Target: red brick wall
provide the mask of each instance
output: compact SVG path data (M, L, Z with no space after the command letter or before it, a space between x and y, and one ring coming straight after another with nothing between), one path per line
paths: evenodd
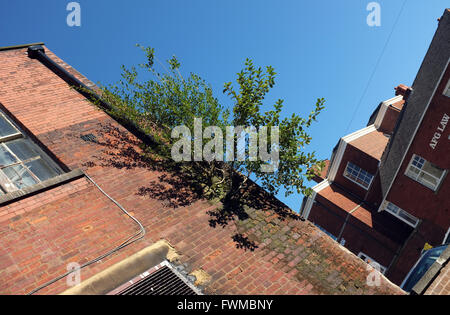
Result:
M344 251L309 223L298 220L295 214L270 202L258 209L246 209L246 217L238 219L232 215L215 227L211 223L220 204L212 204L202 199L182 179L179 174L167 172L164 165L142 159L139 141L103 112L98 110L37 60L28 59L25 48L0 52L0 103L21 123L68 169L83 168L109 194L140 220L148 231L144 239L97 263L82 270L82 279L86 279L113 264L160 239L166 239L180 254L180 263L186 263L188 272L201 268L211 276L211 281L204 289L208 293L247 294L369 293L402 294L400 290L385 280L380 287L365 286L366 265L357 258ZM83 263L118 245L136 230L136 225L121 213L115 205L83 178L55 189L35 195L9 207L0 207L0 213L3 218L0 223L0 294L25 293L65 271L67 261ZM57 293L67 289L64 278L39 293ZM85 142L79 136L92 132L97 138L97 143ZM73 72L69 67L47 50L48 55Z
M405 171L413 155L417 154L429 161L446 170L450 170L450 148L448 138L450 134L450 126L447 127L441 137L438 144L434 150L429 146L429 144L444 114L450 115L450 98L441 94L450 77L450 69L448 69L435 94L427 112L410 147L397 176L386 199L390 201L416 217L433 222L441 234L444 229L446 232L450 224L450 214L449 210L450 200L450 178L447 173L439 189L435 192L405 175Z
M383 118L383 120L378 130L391 135L394 129L398 118L400 114L399 110L391 106L388 106L388 107Z
M385 236L382 235L375 230L363 225L362 222L353 217L350 217L344 230L342 236L346 241L345 246L350 250L357 255L362 252L374 259L380 264L386 267L388 267L393 258L395 251L399 248L399 244L397 244Z
M348 212L342 210L320 195L316 195L316 203L312 206L308 220L318 225L338 238L342 230L342 238L346 241L344 246L356 255L361 251L368 255L387 268L393 259L395 252L403 245L396 242L379 232L375 229L366 225L352 215L348 216ZM344 230L341 229L346 221Z
M450 295L450 264L446 263L448 264L443 268L441 270L439 274L436 279L432 282L428 289L426 290L425 295Z
M327 200L319 195L316 198L316 203L312 205L308 220L318 225L323 228L334 236L338 237L346 217L347 213L339 209L334 206Z
M350 144L347 144L346 148L344 153L339 167L335 177L334 182L340 185L357 196L361 199L364 200L367 193L367 190L350 180L345 177L344 174L348 161L360 167L375 176L378 168L378 161L372 157L361 151Z

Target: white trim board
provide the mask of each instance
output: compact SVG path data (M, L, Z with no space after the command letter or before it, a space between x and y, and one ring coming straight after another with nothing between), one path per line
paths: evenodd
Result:
M305 206L303 210L303 218L307 221L313 204L317 194L319 192L325 188L329 186L330 186L330 182L326 179L324 180L313 187L313 193L308 198L306 202Z
M375 128L377 129L380 127L383 120L388 107L395 103L400 101L403 100L403 96L401 95L399 95L395 97L385 101L381 103L380 108L377 115L376 119L374 123Z
M450 227L449 227L445 235L443 240L442 245L444 245L446 240L450 233Z
M330 181L334 181L337 171L338 170L347 145L349 143L354 140L371 132L376 131L375 125L370 125L343 137L340 139L337 151L331 166L330 167L328 178Z

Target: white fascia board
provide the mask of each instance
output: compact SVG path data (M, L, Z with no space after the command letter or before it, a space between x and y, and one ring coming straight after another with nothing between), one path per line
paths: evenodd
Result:
M347 144L354 140L371 132L376 131L375 125L371 125L350 134L340 139L340 140L337 151L331 166L330 167L328 178L329 181L334 181L337 171L338 170L342 160Z
M364 128L354 132L342 138L345 142L349 143L354 140L371 132L376 131L375 125L372 124Z
M403 96L402 95L398 95L398 96L382 102L374 124L376 129L378 129L380 126L383 120L388 107L393 104L402 100L403 98Z
M311 196L308 197L303 213L303 218L307 220L308 220L309 215L313 204L315 200L317 193L319 192L330 185L330 182L326 179L316 185L312 188L313 192L312 192Z
M386 112L389 105L383 102L380 106L380 108L375 121L374 124L374 125L377 130L380 126L384 118Z
M445 240L446 240L450 233L450 227L449 227L444 237L442 245L443 244L444 245L445 244Z
M396 96L387 100L383 101L382 104L388 105L388 106L400 101L403 100L403 95L400 95Z
M330 167L328 178L330 181L334 181L336 174L342 159L347 143L341 138L339 142L338 148L335 156Z

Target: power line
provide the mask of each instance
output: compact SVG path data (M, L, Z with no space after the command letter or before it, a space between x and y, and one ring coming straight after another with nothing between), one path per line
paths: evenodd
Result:
M379 57L371 74L362 95L361 96L354 111L351 119L345 131L345 135L347 133L349 129L364 98L376 72L387 47L389 43L393 33L397 25L401 15L404 9L407 0L404 0L393 26L384 46Z

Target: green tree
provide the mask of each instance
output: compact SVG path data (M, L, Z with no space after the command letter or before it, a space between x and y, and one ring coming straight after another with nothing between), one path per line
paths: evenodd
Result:
M155 56L153 48L139 46L145 54L147 62L130 68L122 67L121 80L117 83L101 88L102 97L113 106L112 114L121 118L131 120L145 132L150 134L164 145L158 147L158 155L170 159L170 147L174 141L170 136L172 128L182 125L187 126L193 135L194 119L202 117L204 126L218 126L225 136L227 125L241 126L245 128L253 126L258 130L264 126L268 127L270 136L270 127L279 126L279 144L276 148L268 146L266 151L279 150L279 163L272 173L262 172L261 166L274 163L260 160L195 162L183 163L185 167L196 166L196 170L201 172L208 178L205 192L214 196L226 194L233 195L244 186L248 178L252 176L269 192L275 194L283 187L287 195L294 192L310 194L305 179L312 179L314 169L322 166L313 153L306 153L305 148L312 140L307 130L324 107L324 99L318 99L313 110L306 119L294 114L286 118L280 118L284 100L278 100L271 111L261 112L261 107L267 94L274 85L276 73L270 65L264 70L260 67L256 68L251 60L247 59L243 70L237 74L237 89L230 82L225 84L223 92L231 97L233 105L230 109L222 106L214 95L211 86L196 74L191 73L185 79L180 72L180 63L175 56L167 61L167 66L160 62ZM160 72L155 65L155 60L159 64ZM240 173L246 176L234 176Z
M265 71L260 67L256 68L251 60L247 59L243 70L237 74L237 90L233 87L231 81L225 84L224 92L231 96L234 103L232 110L232 124L246 127L253 126L258 130L264 126L270 127L279 126L279 159L278 166L274 172L265 172L261 170L261 165L267 163L259 159L255 161L232 162L234 168L246 174L244 181L240 186L241 187L250 176L254 175L264 189L274 194L278 193L280 188L284 188L286 196L296 192L308 195L310 190L305 183L305 179L310 180L314 175L314 170L323 167L322 162L316 159L314 152L308 154L303 150L311 141L311 137L306 131L324 108L324 98L318 99L313 110L306 119L294 113L290 117L280 118L283 107L283 100L279 99L274 105L272 110L265 112L261 112L261 107L267 94L274 85L276 73L271 66L266 67Z

